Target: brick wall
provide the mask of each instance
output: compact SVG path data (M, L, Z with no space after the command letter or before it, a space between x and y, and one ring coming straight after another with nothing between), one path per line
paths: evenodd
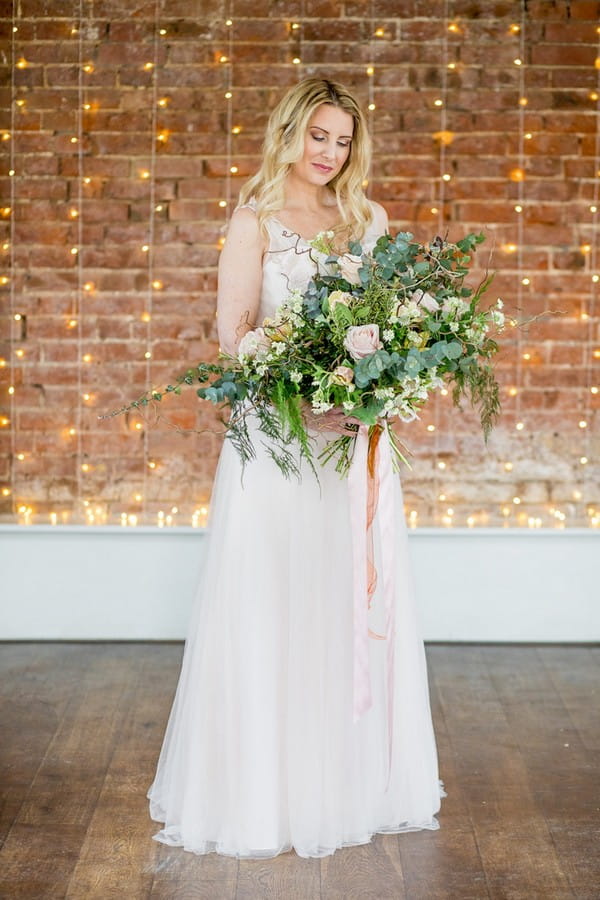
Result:
M367 106L376 144L370 194L388 208L394 231L403 228L426 240L442 228L452 237L483 227L488 237L479 261L497 272L490 299L502 296L509 313L519 318L553 314L505 334L498 366L505 415L486 449L470 412L458 413L443 396L404 434L414 454L412 471L404 475L407 506L420 525L434 522L575 524L592 520L599 499L598 418L600 334L596 297L598 201L600 3L590 0L521 3L514 0L377 0L362 2L236 0L134 4L111 0L79 3L24 0L13 7L2 2L0 223L2 255L0 379L0 517L6 522L20 506L32 509L32 521L75 520L82 509L98 510L97 521L118 522L123 512L155 520L159 509L183 524L208 500L220 442L216 412L190 395L163 403L158 425L134 416L99 421L98 414L120 405L151 383L159 385L195 361L216 354L214 318L215 276L219 240L240 184L256 169L266 117L283 90L305 74L326 74L353 87Z

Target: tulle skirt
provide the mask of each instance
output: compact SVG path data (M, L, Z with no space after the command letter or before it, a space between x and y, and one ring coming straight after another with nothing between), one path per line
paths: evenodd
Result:
M342 480L330 464L319 471L320 485L308 470L301 481L285 480L262 449L243 474L235 450L226 440L220 459L213 492L208 553L192 616L179 681L155 777L148 794L152 819L165 824L155 839L200 854L215 852L234 857L267 858L292 849L302 857L325 857L341 847L369 842L373 834L439 828L436 817L443 794L431 717L425 656L416 618L399 477L395 479L396 554L396 620L392 766L389 774L386 696L386 641L369 640L372 707L355 724L353 720L353 618L352 553L347 479ZM376 592L369 616L370 628L384 633L383 599Z

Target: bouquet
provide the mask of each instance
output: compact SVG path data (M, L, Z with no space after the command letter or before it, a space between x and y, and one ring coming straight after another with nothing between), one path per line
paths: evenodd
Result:
M400 443L391 426L395 418L407 423L414 420L432 392L451 383L456 406L465 395L478 410L486 439L499 413L499 390L489 361L498 348L489 331L503 328L502 300L490 309L481 309L481 299L491 280L489 276L474 290L464 284L474 248L484 240L483 234L469 234L454 244L437 237L428 244L416 243L410 233L383 234L369 253L354 241L342 255L332 251L333 232L322 232L311 244L318 270L304 291L292 290L273 316L243 336L236 356L221 355L218 363L199 363L161 391L152 390L119 412L160 401L166 393L180 393L183 387L200 383L197 396L230 409L225 431L245 464L255 456L254 436L258 428L267 450L285 476L299 475L301 459L305 459L316 474L314 443L302 412L309 406L315 416L337 407L373 432L386 431L395 465L405 460ZM340 475L348 474L360 425L348 425L348 433L328 442L317 458L323 464L332 458Z

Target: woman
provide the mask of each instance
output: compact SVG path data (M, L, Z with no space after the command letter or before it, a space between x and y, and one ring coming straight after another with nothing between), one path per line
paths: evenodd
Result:
M149 792L152 818L166 824L156 839L198 853L216 852L237 857L270 857L293 848L303 857L329 856L339 847L368 842L374 833L436 828L441 794L429 701L424 650L416 625L399 480L394 484L397 635L392 693L387 679L385 641L370 641L369 666L373 700L371 708L355 722L352 711L353 659L352 560L347 483L328 465L319 472L319 484L309 471L300 483L283 478L256 434L257 457L246 469L243 480L235 450L226 442L221 455L213 493L209 552L185 650L181 675L155 779ZM388 226L384 209L365 198L362 187L368 171L370 146L363 116L354 98L342 85L311 77L290 90L273 111L267 128L262 169L242 190L219 263L218 328L222 350L233 355L245 333L270 316L293 287L304 288L324 258L308 242L328 229L340 250L353 238L369 249ZM320 416L305 415L317 443L345 429L349 420L334 410ZM381 631L381 608L376 591L370 627ZM388 756L389 696L393 697L393 753Z

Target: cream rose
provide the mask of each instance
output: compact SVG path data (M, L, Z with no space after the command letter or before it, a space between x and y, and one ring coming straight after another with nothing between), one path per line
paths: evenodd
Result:
M348 307L353 299L352 294L339 290L335 290L328 297L329 311L332 312L334 308L338 303Z
M246 356L252 358L263 356L269 351L271 343L262 327L257 328L247 332L240 341L238 348L238 357Z
M337 261L342 277L346 279L349 283L357 285L361 283L358 271L362 266L363 262L361 257L351 254L343 254Z
M347 386L353 383L354 373L350 367L344 366L337 366L334 370L331 376L331 382L338 385Z
M379 337L379 327L376 323L358 326L352 326L348 328L344 342L344 346L354 360L358 360L367 357L384 346Z

